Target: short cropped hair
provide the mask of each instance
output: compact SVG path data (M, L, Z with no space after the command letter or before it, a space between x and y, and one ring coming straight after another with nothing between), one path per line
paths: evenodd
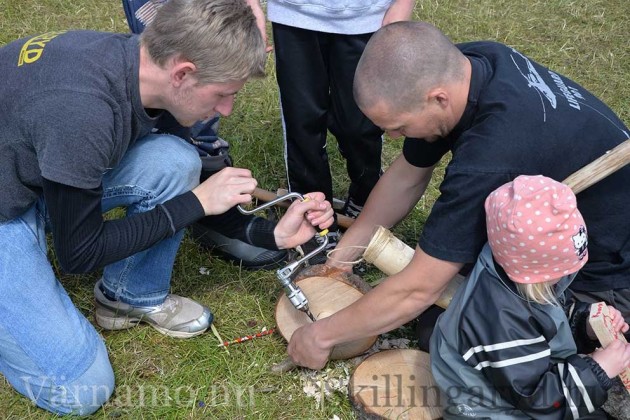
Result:
M425 93L440 84L460 80L464 77L463 64L466 59L453 43L437 28L425 22L403 21L384 26L373 35L367 45L357 66L353 88L355 100L361 109L367 109L379 102L386 102L392 112L409 112L423 106Z
M266 56L264 43L251 8L242 0L170 0L159 9L155 18L141 35L141 42L148 52L151 59L158 65L163 67L170 59L179 58L192 62L197 68L195 75L200 84L226 83L264 76Z

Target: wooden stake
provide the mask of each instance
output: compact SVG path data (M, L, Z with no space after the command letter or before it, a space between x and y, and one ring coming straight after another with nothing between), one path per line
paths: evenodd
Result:
M619 340L626 344L627 342L623 334L614 330L612 326L608 307L603 301L592 305L590 313L589 322L598 339L604 348L606 347L615 340ZM619 376L628 393L630 393L630 368L626 368Z
M625 166L630 160L630 138L597 159L574 173L564 180L563 183L569 186L576 195L582 191Z

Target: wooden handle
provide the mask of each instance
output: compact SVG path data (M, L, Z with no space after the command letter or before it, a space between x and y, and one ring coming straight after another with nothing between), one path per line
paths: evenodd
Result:
M630 138L597 159L574 173L562 182L567 185L577 194L587 188L620 169L630 162Z
M255 188L252 196L262 201L267 202L271 201L279 197L278 195L270 191L265 190L260 188ZM337 213L337 221L339 226L346 229L350 227L354 221L354 219L344 215ZM275 204L279 206L279 207L288 208L291 203L287 201L285 201Z

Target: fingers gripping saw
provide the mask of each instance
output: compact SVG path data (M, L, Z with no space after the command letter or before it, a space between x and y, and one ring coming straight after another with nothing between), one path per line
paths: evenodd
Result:
M315 318L310 311L308 301L302 290L292 281L298 268L304 264L311 258L325 249L328 244L328 236L327 238L328 229L318 230L316 237L324 238L318 247L300 259L291 263L284 267L277 270L276 275L286 294L292 305L297 309L307 314L314 323ZM305 201L310 200L298 193L289 193L251 210L247 210L240 206L236 206L240 212L248 215L270 207L279 202L295 198Z

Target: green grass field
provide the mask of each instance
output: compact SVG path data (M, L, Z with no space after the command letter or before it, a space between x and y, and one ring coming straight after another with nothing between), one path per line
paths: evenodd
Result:
M154 418L287 419L291 418L348 419L355 417L345 394L335 393L320 403L305 395L299 373L276 376L268 372L270 365L285 358L286 343L277 334L228 348L229 352L217 347L218 342L211 332L190 340L177 340L164 337L149 327L143 326L126 331L103 333L117 378L117 391L113 398L94 418ZM413 19L429 21L439 27L456 42L491 39L511 45L554 70L573 78L608 103L626 123L630 123L630 54L626 21L628 9L627 0L526 0L522 1L492 0L428 0L417 2ZM195 299L209 306L216 315L216 326L225 340L274 326L274 305L281 292L273 272L248 272L208 254L186 237L176 262L172 286L173 292ZM250 167L263 188L274 191L286 185L282 143L282 132L272 55L269 55L267 79L250 81L239 95L233 114L222 120L220 134L229 141L236 166ZM54 30L79 28L119 32L128 32L120 0L20 0L0 0L0 46L22 36ZM0 376L0 418L35 419L52 417L19 395ZM409 218L395 229L396 235L411 245L415 242L438 191L440 171ZM90 320L93 314L92 289L100 274L86 276L59 276L75 303ZM332 137L329 146L337 197L343 198L347 184L344 163L335 148ZM382 161L385 168L400 151L401 141L387 140ZM367 274L368 281L378 279L379 273L373 268ZM343 369L342 362L329 363L329 369ZM209 268L209 274L200 273L201 267Z

